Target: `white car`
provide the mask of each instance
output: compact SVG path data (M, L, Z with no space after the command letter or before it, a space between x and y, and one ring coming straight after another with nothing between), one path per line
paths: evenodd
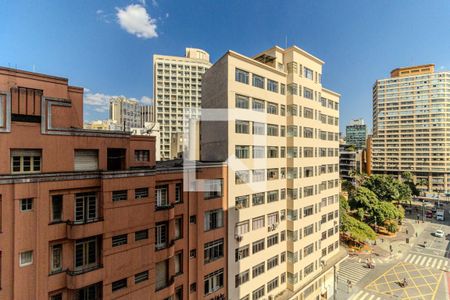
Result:
M434 234L436 237L440 237L440 238L444 237L445 234L444 231L440 230L436 230Z

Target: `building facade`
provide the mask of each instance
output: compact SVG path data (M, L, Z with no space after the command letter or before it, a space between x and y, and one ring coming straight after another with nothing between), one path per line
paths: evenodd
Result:
M363 119L354 119L356 120L352 120L350 124L346 126L346 135L345 139L346 143L350 145L354 145L358 150L360 150L364 149L366 145L367 133L367 127Z
M83 130L83 88L68 86L68 79L0 67L0 157L5 158L0 161L0 299L30 300L39 299L65 300L132 299L226 299L227 245L227 168L221 163L199 163L190 171L197 180L186 185L215 185L215 192L200 189L191 191L184 188L186 170L181 161L155 162L155 137L131 135L120 131Z
M340 178L349 181L353 181L353 172L361 173L365 172L365 167L364 160L365 150L359 150L352 144L340 144L339 159L339 168Z
M373 87L373 123L374 129L372 141L372 172L399 175L404 172L412 172L415 182L419 184L419 188L425 191L440 193L450 191L450 169L447 162L450 155L450 141L446 134L449 128L446 112L450 103L450 71L435 72L433 64L393 69L390 78L377 80Z
M132 127L142 127L142 107L139 101L119 96L114 98L110 99L110 120L116 123L120 127L122 131L130 131Z
M321 296L326 299L334 294L334 267L342 257L339 245L339 163L338 124L340 95L323 87L321 83L323 61L295 46L286 49L275 47L250 58L230 50L205 73L203 80L201 130L201 159L207 161L228 161L228 254L228 299L315 299Z
M185 57L158 55L153 55L153 76L155 121L160 124L161 134L160 140L161 148L161 160L171 159L179 151L171 151L171 146L172 138L176 138L180 133L188 135L184 138L188 139L189 118L197 119L200 115L201 102L202 76L211 65L208 53L200 49L186 48L186 53Z

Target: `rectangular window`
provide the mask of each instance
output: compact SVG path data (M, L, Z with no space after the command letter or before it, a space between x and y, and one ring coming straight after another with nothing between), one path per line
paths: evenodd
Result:
M306 98L312 100L313 100L313 91L310 89L305 87L303 90L303 94L304 98Z
M272 226L276 227L278 224L279 220L279 216L278 212L273 212L275 213L271 213L267 215L268 225L268 226Z
M87 223L96 221L98 217L97 196L96 192L90 192L86 193L79 193L75 195L75 223L78 224Z
M235 73L235 80L242 83L247 84L249 83L249 73L243 70L239 69L236 68Z
M237 133L248 134L249 132L249 121L237 120L235 122L235 132Z
M213 210L205 212L204 225L204 229L205 231L212 230L218 228L223 227L223 210L221 209L215 209L217 210Z
M62 271L62 253L63 255L62 248L63 250L62 244L55 244L51 246L51 263L50 267L51 273L54 273Z
M127 234L123 234L121 235L113 236L112 239L112 247L116 247L118 246L127 244Z
M75 261L74 263L76 271L80 271L89 270L98 266L99 260L99 248L97 236L92 238L89 238L75 241Z
M305 207L303 211L304 211L304 212L303 216L306 217L312 215L313 215L313 205L312 205Z
M127 288L127 278L123 278L125 279L122 279L112 282L112 292L114 292L121 289L126 288Z
M264 81L265 81L264 77L254 74L252 75L253 79L253 86L264 89Z
M278 114L278 104L270 102L267 102L267 113L270 114L276 114L274 115Z
M265 262L263 262L257 265L252 268L252 278L254 278L264 273L265 271Z
M117 191L113 191L112 194L112 201L122 201L127 200L128 197L127 194L128 191L126 190L121 190Z
M278 147L276 146L268 146L267 149L267 157L270 158L278 158Z
M309 225L305 227L304 228L304 237L308 236L314 233L314 227L312 223L311 225Z
M206 200L211 199L218 198L222 197L223 185L223 180L221 179L209 179L204 181L204 189L205 187L204 198Z
M279 264L278 255L277 255L273 257L268 259L267 262L267 270L269 270L275 267Z
M268 203L278 201L279 199L279 192L278 190L274 190L272 191L268 191L267 194L267 201Z
M63 296L62 293L57 293L59 294L54 294L50 296L50 300L63 300Z
M279 178L279 170L277 168L273 168L271 169L267 169L267 180L275 180Z
M305 107L303 111L303 116L306 118L313 119L314 117L313 109L307 108Z
M147 271L143 271L145 272L142 272L135 274L134 279L135 284L148 280L149 276L149 272Z
M90 171L97 170L98 168L98 150L82 150L76 149L74 155L74 170L77 171Z
M180 251L176 253L174 257L174 269L175 275L178 275L183 273L183 251Z
M254 206L262 204L264 204L265 200L265 193L263 192L261 193L257 193L252 195L252 205Z
M252 122L252 133L255 135L264 135L265 133L265 125L264 123L256 122Z
M41 150L21 149L23 150L11 150L11 167L12 173L35 173L41 171Z
M235 154L236 158L243 159L249 158L249 152L250 146L245 145L236 145L235 148Z
M30 265L33 263L33 251L25 251L20 253L20 257L19 266L21 267L25 266Z
M237 209L248 208L249 206L249 195L244 195L246 196L240 196L235 198L235 208Z
M236 171L235 174L235 183L237 184L241 184L248 183L249 181L249 171L247 170L243 171Z
M224 284L224 273L223 269L220 269L205 276L204 281L204 295L207 295L216 291L222 288Z
M259 169L255 170L252 170L252 181L255 182L260 182L265 180L265 170L263 169Z
M135 199L139 199L146 198L149 196L149 189L147 188L139 188L135 189Z
M252 221L252 230L256 230L264 227L265 223L265 217L263 216L258 216L260 217L253 218Z
M252 108L254 111L263 112L264 112L265 104L266 103L262 100L257 99L253 99L252 102Z
M248 109L249 107L249 98L245 96L240 95L236 95L236 102L235 104L236 108Z
M168 224L165 222L159 222L161 223L156 223L155 234L156 238L155 239L155 247L158 251L158 249L162 249L166 247L168 243Z
M312 80L313 80L313 71L310 69L306 67L304 67L304 77L309 79Z
M272 280L267 283L267 291L268 293L278 287L279 283L278 279L278 275L276 278Z
M135 161L140 162L148 162L149 160L150 155L150 151L148 150L135 150L134 153L135 157Z
M244 283L249 281L250 277L249 270L247 270L245 271L240 273L236 275L235 276L235 286L236 288L243 284Z
M63 196L61 195L52 195L51 200L52 198L52 222L58 222L62 221L63 217L63 213L62 208L63 210L63 204L62 199L63 201Z
M148 239L148 229L143 230L137 231L135 233L135 241L144 240L144 239Z
M310 274L314 271L314 263L309 264L307 267L304 268L304 275L305 277Z
M248 245L235 249L235 260L236 262L244 258L249 256L249 245Z
M167 207L169 206L168 195L168 186L166 185L162 186L156 186L155 190L156 202L156 206L157 208L162 207Z
M205 243L204 248L204 264L214 261L223 257L224 255L224 241L223 239L219 239L211 242Z
M263 239L253 242L252 247L252 254L254 254L264 250L265 248L265 239Z
M255 158L265 158L265 147L263 146L253 146L252 149L252 157Z
M264 285L260 287L259 288L252 292L252 300L258 300L264 297L265 293L265 287Z
M20 202L20 210L23 212L27 212L32 211L33 207L33 200L32 198L29 198L25 199L21 199Z
M304 197L313 196L314 194L314 187L312 186L307 186L309 187L304 187Z
M236 224L236 235L237 237L241 236L246 233L249 232L249 222L248 220L246 221L240 222Z
M278 93L278 82L268 79L267 82L267 90L270 91L277 93Z
M156 263L155 272L155 278L156 276L155 285L155 290L157 291L167 286L169 282L168 264L168 260L166 260Z
M306 138L314 138L314 133L313 128L305 127L304 128L303 133L303 137Z
M183 200L183 192L182 183L176 183L175 188L175 203L181 203Z
M278 125L272 124L267 124L267 135L270 136L278 136Z
M278 233L271 235L267 237L267 246L268 248L277 244L278 244Z
M182 216L180 217L176 217L174 221L175 229L174 235L174 239L179 239L183 237L183 218Z

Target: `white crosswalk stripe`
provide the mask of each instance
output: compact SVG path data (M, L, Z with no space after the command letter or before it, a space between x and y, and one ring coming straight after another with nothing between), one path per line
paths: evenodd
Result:
M346 281L350 280L354 286L357 283L371 271L371 269L365 267L365 265L362 261L361 263L357 261L353 260L345 260L340 264L338 274L338 280L341 282L348 282Z
M432 257L419 254L415 254L411 253L403 260L406 262L423 266L424 267L429 267L437 269L447 269L449 264L449 259L445 258Z
M364 290L360 290L360 291L349 298L349 300L382 300L382 298L370 292Z

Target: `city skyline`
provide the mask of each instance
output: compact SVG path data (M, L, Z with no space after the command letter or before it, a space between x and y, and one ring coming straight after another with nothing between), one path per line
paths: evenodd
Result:
M213 64L228 50L232 49L247 56L257 55L258 51L276 44L283 47L295 44L312 53L316 54L327 62L324 67L327 74L323 79L325 85L342 94L341 130L355 117L363 117L371 129L371 93L373 82L397 67L434 63L438 71L450 69L450 58L445 56L450 48L450 42L438 38L450 34L445 15L450 3L443 1L426 3L400 1L371 3L367 1L356 4L348 1L339 3L325 2L319 4L310 2L280 3L268 1L260 7L250 3L211 3L204 1L195 4L196 10L191 3L173 3L166 1L121 1L87 4L66 3L58 6L48 2L35 3L22 1L9 2L3 1L0 5L6 13L5 24L11 25L0 29L0 40L8 41L9 47L0 49L0 65L66 77L70 77L75 85L86 87L85 120L107 119L109 97L122 95L140 100L147 105L152 97L152 54L182 55L185 47L198 47L210 53ZM425 23L411 29L409 21L412 16L434 16ZM34 11L32 15L25 17L27 11ZM33 51L28 51L29 44L33 44ZM67 22L74 17L78 22ZM278 20L271 23L265 20ZM438 40L440 47L435 47ZM355 116L355 106L358 110Z

